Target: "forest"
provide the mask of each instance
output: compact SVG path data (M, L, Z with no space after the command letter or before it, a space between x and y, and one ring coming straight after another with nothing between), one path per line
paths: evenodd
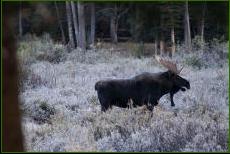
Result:
M34 34L39 36L46 32L50 34L53 40L67 44L73 48L79 47L85 50L90 47L91 44L98 42L110 42L114 43L125 42L146 43L150 43L154 44L153 52L161 54L165 52L174 53L176 44L184 42L188 49L188 51L191 50L192 39L195 38L199 39L201 44L207 42L215 38L222 41L228 40L228 2L188 2L184 3L180 2L126 2L100 2L96 3L84 2L65 2L46 2L41 3L37 2L25 3L21 2L19 5L18 19L18 24L16 25L18 30L18 36L20 37L26 34Z
M7 36L9 29L13 31L13 36L17 42L17 50L16 54L18 62L17 68L19 77L17 85L18 90L24 148L28 152L139 152L228 152L229 116L229 97L228 93L229 75L229 1L123 1L40 1L20 1L10 2L2 1L3 15L3 36ZM189 89L182 90L174 95L175 107L170 104L171 97L168 93L158 100L158 103L151 112L144 106L124 108L114 106L105 112L101 112L101 105L95 85L98 81L130 79L145 72L154 73L164 72L168 70L154 58L158 56L172 62L182 69L180 76L190 82ZM12 10L14 10L9 19L6 14ZM10 25L5 27L6 16ZM3 52L3 56L8 57L7 52Z

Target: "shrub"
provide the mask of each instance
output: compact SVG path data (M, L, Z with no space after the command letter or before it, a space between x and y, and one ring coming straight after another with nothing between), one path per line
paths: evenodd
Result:
M202 69L200 68L204 65L199 57L195 56L193 56L186 58L185 61L186 64L195 68Z
M54 43L48 34L44 34L41 38L39 38L32 36L29 35L25 36L25 38L20 41L18 49L18 53L19 59L23 64L30 64L36 61L36 60L43 61L48 61L52 63L58 63L65 60L66 58L66 54L65 54L67 51L66 47L64 45L56 44Z
M19 62L18 74L19 78L18 85L19 86L19 90L23 92L26 88L26 86L31 74L31 70L24 66L20 63Z
M189 65L193 66L193 67L197 68L206 67L204 68L211 67L223 67L223 65L227 62L228 56L228 42L224 42L215 38L209 42L207 42L203 43L204 46L202 47L202 42L200 42L200 36L196 36L192 41L192 49L191 53L187 53L186 50L185 44L177 44L176 50L177 49L175 56L172 58L175 58L179 61L181 61L181 59L186 59L184 62Z
M196 36L192 39L192 48L195 50L199 50L204 48L207 44L206 43L201 41L201 36L198 35Z
M42 80L42 79L39 75L32 73L29 78L28 84L33 88L35 88L42 85L42 84L45 85L46 83L46 81Z
M137 47L134 51L134 55L135 57L140 58L143 56L144 52L144 43L142 42L140 43L139 43Z
M35 106L35 110L33 112L31 116L34 121L39 124L50 123L51 116L55 114L55 110L53 106L52 108L46 101L42 101L38 100L34 102Z
M89 98L88 97L88 102L91 104L95 105L99 105L100 104L96 95L93 96Z
M141 122L137 124L141 127L138 129L135 125L135 120L131 122L126 122L125 119L129 117L129 113L135 112L130 110L123 110L124 113L117 114L117 120L110 124L108 120L112 120L112 116L115 116L116 112L111 112L107 119L100 128L96 128L94 132L98 145L99 150L104 151L108 151L112 147L112 151L116 151L119 152L123 151L136 152L156 152L189 151L225 151L227 148L227 136L222 135L224 134L227 135L227 131L226 126L221 125L212 119L212 115L217 113L204 106L198 105L196 107L198 111L191 109L195 111L179 111L176 116L172 113L164 110L154 109L153 117L143 123L149 123L146 125L140 126ZM136 119L145 115L140 113L138 114L133 114L132 117ZM105 129L106 127L110 126L110 129ZM106 121L107 125L104 125ZM127 116L126 118L124 114Z
M43 52L37 55L36 59L40 61L48 61L52 63L58 63L65 60L66 58L64 52L67 52L60 47L56 46L54 46L53 49L52 49L49 51Z
M142 107L127 109L115 107L103 114L100 110L100 106L94 86L96 81L109 78L129 78L144 71L151 72L159 72L165 70L152 59L140 56L143 59L138 59L130 56L126 57L108 49L99 50L96 52L92 50L87 51L84 56L77 48L70 53L65 54L68 56L66 62L54 64L42 59L31 65L28 70L24 70L26 83L33 85L36 89L27 88L24 92L20 93L20 97L24 100L21 105L25 112L23 126L26 127L26 143L29 147L28 151L138 151L210 151L227 151L228 115L228 91L226 86L228 79L228 65L225 59L217 62L219 56L214 56L214 51L207 50L207 53L193 50L190 54L181 51L180 56L175 55L176 60L180 66L184 62L191 66L184 69L184 76L191 82L191 89L184 93L180 92L175 97L176 105L173 109L167 97L161 99L159 105L155 107L152 113ZM53 47L52 42L47 43L45 48L41 47L41 40L37 39L37 44L33 44L36 48L29 48L36 51L54 51L56 47L63 51L63 47L56 44ZM214 68L223 62L223 68ZM213 68L204 69L209 64L213 64L208 67L216 66ZM201 70L193 70L191 67L197 68L201 67ZM223 46L222 51L228 49ZM43 41L44 44L49 41Z

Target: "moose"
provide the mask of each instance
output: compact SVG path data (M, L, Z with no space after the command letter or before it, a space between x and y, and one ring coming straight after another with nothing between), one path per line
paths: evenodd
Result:
M130 102L132 102L133 107L141 106L146 105L148 110L152 111L154 107L158 104L159 99L164 95L169 93L171 101L171 106L175 106L173 99L174 94L180 90L182 91L186 91L186 89L190 89L190 82L180 76L179 75L183 68L183 67L179 70L177 69L177 65L171 61L165 60L156 55L156 60L161 64L169 70L165 72L155 73L151 73L145 72L129 79L117 79L103 80L96 82L95 86L95 90L97 91L99 101L101 105L101 111L105 112L113 106L124 108L130 107Z

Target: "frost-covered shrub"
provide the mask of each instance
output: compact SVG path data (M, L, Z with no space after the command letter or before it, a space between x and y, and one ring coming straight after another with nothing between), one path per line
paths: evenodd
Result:
M186 52L186 49L185 44L177 44L176 51L176 53L173 58L178 60L179 61L188 65L194 66L199 68L204 67L204 68L215 67L223 67L223 65L227 62L228 56L228 42L221 42L220 40L214 39L212 41L202 44L205 46L201 47L203 46L199 43L200 39L199 37L195 37L193 41L192 51L189 53Z
M26 65L22 65L21 63L17 66L19 66L18 69L18 74L19 78L18 83L19 89L20 91L24 91L26 88L27 83L29 79L31 76L31 70L27 67L24 66Z
M100 112L100 106L94 86L98 80L111 79L130 78L143 72L161 72L167 70L158 64L152 57L141 57L141 59L134 56L125 56L114 49L107 48L89 50L84 54L78 49L69 52L62 52L66 55L66 59L57 63L36 60L23 66L28 69L28 74L24 76L25 81L21 83L31 86L25 86L24 91L20 91L21 104L21 108L23 112L23 128L25 136L26 146L27 151L118 151L149 151L153 152L166 151L227 151L228 121L229 117L228 90L228 64L226 59L219 61L212 56L212 53L206 57L205 52L195 51L188 54L177 53L173 58L180 66L185 66L180 75L190 81L191 89L184 92L179 92L173 97L176 105L173 109L170 105L170 97L166 95L160 99L159 104L151 113L144 107L140 107L128 109L114 107L105 113ZM41 49L38 39L36 44L32 50L37 51ZM200 69L193 69L199 66L196 62L197 58L201 64ZM57 44L50 45L53 52ZM186 60L191 60L191 64L186 64ZM223 51L228 49L223 45Z
M138 58L141 58L144 54L144 49L145 51L144 47L144 43L142 41L141 44L140 42L134 51L134 56Z
M35 62L36 59L32 52L32 45L30 45L26 42L20 42L18 46L17 56L19 60L22 65L29 65L34 62Z
M31 67L29 68L24 66L21 70L19 76L20 74L20 82L19 82L22 89L22 92L25 87L30 88L37 88L43 86L51 87L55 86L55 78L47 73L45 75L43 72L48 71L50 70L45 70L45 69L40 72L39 73L37 69L36 72L33 67ZM49 79L52 78L52 80ZM41 67L40 69L42 69ZM49 73L51 73L50 71Z
M202 62L200 58L194 55L190 57L187 57L185 60L185 62L186 64L195 68L199 68L199 69L205 64L202 64Z
M36 73L38 72L34 71L33 67L26 65L20 65L19 72L19 87L20 91L24 91L25 89L29 87L31 88L35 88L43 86L50 86L50 88L53 84L50 83L48 79L47 81L47 75L46 78L43 77L41 73Z
M20 42L18 46L18 56L20 61L24 64L29 64L33 63L37 60L42 61L48 61L52 63L58 63L65 60L66 58L66 54L67 50L65 46L60 44L55 44L52 40L48 34L44 34L41 38L38 38L34 36L25 36L25 38L21 41Z
M88 102L91 104L95 105L99 105L100 104L98 100L96 95L93 96L88 98Z
M37 88L39 86L45 86L51 88L56 86L56 70L52 63L46 62L38 62L33 64L28 68L31 70L31 73L29 77L27 82L26 82L29 87L33 88Z
M125 151L132 152L158 152L189 151L227 151L227 131L226 127L227 123L223 125L213 119L210 115L215 114L215 111L208 111L207 109L205 113L202 106L197 108L201 114L199 116L195 113L189 111L191 110L177 112L177 114L164 111L160 109L155 109L152 118L150 117L148 121L146 121L147 125L144 125L138 129L135 126L135 121L132 121L132 123L128 123L125 120L123 115L121 116L117 115L117 119L121 118L124 120L117 120L117 128L121 127L123 131L113 129L113 123L111 124L108 123L106 126L110 126L110 129L107 129L107 136L101 127L99 135L98 146L99 150L104 151L116 151L121 152ZM142 114L134 114L133 118L135 119L139 116L145 116ZM109 116L115 116L113 111ZM220 115L219 119L223 118L224 115ZM132 111L122 111L125 112L134 112ZM227 118L223 121L227 122ZM225 134L226 136L222 135Z
M202 51L206 46L207 44L204 40L203 42L201 36L197 35L192 39L192 46L193 50L201 50Z
M215 66L216 62L218 65L216 66L223 66L224 62L228 59L228 42L222 42L219 40L214 38L210 43L209 41L209 46L208 44L206 50L204 54L205 59L203 60L208 60L210 63L211 66L213 62Z
M76 111L75 112L80 108L79 105L67 105L65 106L68 110L72 111Z
M29 106L31 107L26 106L22 108L23 113L25 116L26 117L31 118L35 123L39 124L50 123L51 121L50 122L51 116L53 116L55 113L55 108L51 106L45 101L39 100L37 100L33 102L33 105Z
M49 50L38 54L36 59L40 61L48 61L52 63L58 63L65 60L66 59L66 55L65 52L67 52L66 49L61 46L57 46L57 45L55 46L51 49Z
M51 122L50 121L51 116L55 114L55 110L54 108L49 106L46 102L40 102L39 107L36 111L32 116L35 121L40 124L47 122ZM36 101L35 103L37 103Z

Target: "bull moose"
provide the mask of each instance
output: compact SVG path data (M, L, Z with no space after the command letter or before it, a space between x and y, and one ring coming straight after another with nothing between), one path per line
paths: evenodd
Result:
M112 108L112 106L116 106L124 108L130 107L128 106L131 99L133 103L133 107L141 106L146 105L149 110L152 111L154 107L158 104L159 99L164 95L168 93L170 94L171 106L175 106L173 99L174 94L178 92L179 90L183 91L187 90L184 88L190 89L190 82L185 79L179 76L182 69L178 70L176 64L170 61L161 58L156 55L156 60L169 70L165 72L155 73L150 73L146 72L136 76L129 79L115 79L98 81L95 85L95 89L97 92L98 96L101 106L101 111L105 112L108 108Z

